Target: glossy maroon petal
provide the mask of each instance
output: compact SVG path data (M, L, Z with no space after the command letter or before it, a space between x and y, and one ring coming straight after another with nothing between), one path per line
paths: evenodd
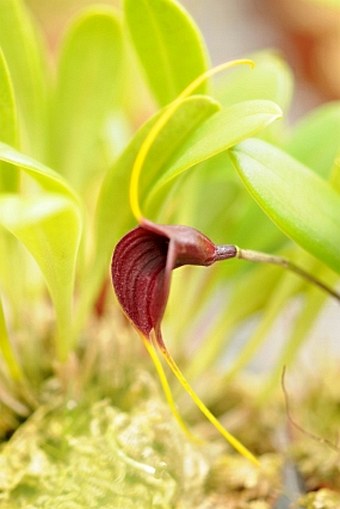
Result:
M111 268L113 285L119 301L124 311L136 328L149 338L152 329L158 334L168 297L170 284L171 272L174 268L187 264L208 266L218 260L236 256L236 248L232 246L216 246L205 236L197 230L186 226L174 225L158 225L144 219L140 226L126 234L117 245L113 255Z
M160 318L161 312L161 304L164 299L165 271L169 240L164 236L155 234L141 227L137 227L124 236L118 244L114 252L111 269L113 285L119 301L123 309L132 322L144 335L148 336Z

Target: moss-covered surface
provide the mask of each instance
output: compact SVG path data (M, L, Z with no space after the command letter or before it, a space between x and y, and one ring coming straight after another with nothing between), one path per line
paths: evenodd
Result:
M340 454L336 444L340 421L340 391L337 372L322 392L317 382L307 391L301 400L290 394L290 410L295 419L308 433L301 432L287 419L281 391L278 399L261 406L256 403L257 384L248 379L236 382L225 388L215 375L197 385L197 390L218 418L259 457L261 465L260 470L232 451L214 429L200 414L190 401L177 393L180 409L192 431L203 439L202 445L190 442L170 412L148 359L130 333L123 332L114 340L106 328L89 331L89 338L96 334L96 343L83 344L84 354L72 362L64 374L50 378L40 389L40 405L9 439L0 445L0 509L7 509L78 509L82 508L143 509L272 509L282 495L295 507L310 509L336 509L340 507ZM306 494L292 498L288 487L283 485L283 463L288 456L293 461L302 478ZM278 430L287 430L289 441L279 450Z
M226 454L226 446L217 438L200 446L190 443L171 416L167 407L156 392L152 394L154 383L147 373L141 371L139 375L150 390L149 395L138 402L130 412L120 410L107 398L90 404L91 396L81 403L71 400L41 406L16 432L7 443L3 443L0 454L0 508L98 508L173 508L247 507L270 508L272 499L279 491L280 466L278 456L268 454L262 457L263 469L262 473L247 461L233 454ZM255 499L262 501L262 505L246 505Z

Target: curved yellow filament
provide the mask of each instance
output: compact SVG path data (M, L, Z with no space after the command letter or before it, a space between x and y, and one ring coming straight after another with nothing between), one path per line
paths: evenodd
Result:
M132 170L129 191L130 207L137 221L140 222L143 217L139 202L139 182L144 163L151 148L159 133L178 108L183 100L190 95L206 80L216 74L233 67L244 64L254 66L253 60L245 59L239 59L221 64L205 72L199 76L192 82L179 94L175 100L170 103L162 115L158 119L152 127L142 144L134 162Z
M191 433L178 411L171 389L168 382L162 365L155 349L153 345L145 336L141 335L144 345L152 360L158 375L162 388L171 411L178 423L181 428L188 438L193 441L197 443L203 443L200 439Z
M174 360L166 349L162 347L160 347L163 356L168 365L182 386L192 399L202 413L237 452L250 461L259 468L260 464L259 460L235 437L228 431L226 429L210 411L192 388L187 380Z

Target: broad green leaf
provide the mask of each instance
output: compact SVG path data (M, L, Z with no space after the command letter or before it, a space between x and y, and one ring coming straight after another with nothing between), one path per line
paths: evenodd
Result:
M295 242L336 271L340 273L340 253L339 249L340 227L340 196L327 182L296 160L282 151L261 140L252 139L243 142L231 150L232 159L248 191L271 219L286 235L292 238Z
M81 213L78 198L62 177L47 167L7 145L0 143L0 160L12 165L12 172L22 171L31 177L46 192L41 196L25 199L19 196L4 196L1 201L0 214L0 219L4 227L17 237L27 248L35 259L44 275L55 306L57 317L59 338L57 344L59 358L64 360L67 354L70 338L72 293L74 282L74 273L82 226Z
M16 146L18 137L17 130L17 119L16 108L11 81L8 68L2 51L0 50L0 140L11 145ZM18 175L7 167L6 163L0 163L0 191L13 191L17 189L18 185Z
M333 188L340 194L340 158L337 158L334 162L331 173L330 178L330 182Z
M42 63L42 49L37 35L38 29L33 25L22 0L0 0L0 45L3 51L12 77L20 121L20 139L23 144L24 150L42 160L45 152L46 132L46 114L47 96L45 70Z
M263 99L270 100L276 103L286 112L290 106L293 90L293 79L291 71L282 58L273 52L269 51L262 51L249 56L255 65L251 72L243 66L236 67L232 72L220 77L216 86L216 98L221 102L223 106L228 106L242 101Z
M281 116L281 110L277 105L269 101L245 101L221 110L203 123L182 143L177 152L175 160L167 167L166 171L161 173L158 177L148 197L150 207L150 202L159 200L158 194L161 189L175 178L187 170L200 163L226 150L246 138L255 134Z
M164 105L175 99L184 88L207 69L207 56L202 38L196 26L185 10L174 0L125 0L124 5L125 16L132 40L147 77L151 89L160 106ZM207 87L203 86L197 92L205 91Z
M327 179L329 177L335 158L340 152L340 102L329 103L314 110L300 121L294 129L292 133L290 142L284 147L288 152L304 164L312 169L321 176Z
M75 205L79 203L78 197L64 179L58 174L46 166L4 143L0 143L0 160L13 166L12 172L16 172L21 169L35 180L41 187L47 191L61 194L71 198Z
M84 185L85 180L99 167L99 141L104 135L107 120L121 98L122 78L122 40L120 24L115 14L110 8L97 7L87 10L75 19L66 36L59 63L57 85L54 97L53 106L51 145L51 166L67 176L77 187Z
M248 195L234 170L228 152L223 152L199 164L195 170L187 174L187 178L179 178L176 184L172 186L169 195L169 200L177 201L181 207L176 207L170 221L176 223L189 224L203 232L216 243L231 243L252 249L271 252L287 241L286 237L279 231L253 199ZM230 275L230 264L220 264L219 269L220 278L222 272ZM238 264L232 270L233 272L244 269L244 265Z
M56 348L59 360L65 361L70 347L72 316L72 304L76 261L80 238L80 232L79 217L71 200L67 197L56 194L45 193L40 196L26 198L16 195L3 195L0 199L0 224L22 242L37 262L43 274L53 302L55 307L58 328L58 332Z

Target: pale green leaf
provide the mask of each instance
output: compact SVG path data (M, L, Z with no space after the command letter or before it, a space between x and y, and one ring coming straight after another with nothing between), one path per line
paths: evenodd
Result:
M328 178L330 174L335 158L340 152L340 102L329 103L314 110L302 119L293 130L290 142L284 147L287 151L304 164L311 168L324 178Z
M16 108L11 81L8 68L3 53L0 48L0 140L11 145L16 145L18 137L17 128L17 119ZM18 175L7 167L6 163L0 163L0 191L13 191L17 189L18 183Z
M293 90L293 79L291 71L283 59L278 55L270 51L262 51L248 56L255 64L251 72L243 66L238 66L231 72L220 77L217 82L216 89L216 97L225 107L242 101L251 100L270 100L278 104L285 113L288 109L291 101Z
M64 179L60 175L41 163L28 156L8 145L4 143L0 143L0 161L6 162L13 166L12 172L16 172L21 169L35 180L46 191L58 193L70 197L77 205L79 202L78 197Z
M20 138L25 151L40 159L44 157L45 151L47 113L46 115L47 95L45 71L42 62L42 50L38 36L37 38L38 29L33 24L22 0L0 0L0 45L3 51L12 77L20 121Z
M160 105L164 105L175 99L184 88L207 69L207 59L203 40L196 26L186 11L174 0L125 0L124 9L127 23L134 45L147 77L151 90ZM207 88L203 86L198 89L198 93L203 91Z
M251 139L242 143L231 150L231 155L236 168L249 192L266 213L280 229L302 247L336 271L340 273L340 253L339 249L340 229L340 197L332 187L320 177L296 160L282 151L261 140Z
M81 233L82 223L81 212L77 196L59 174L40 163L7 145L0 143L0 160L12 165L12 172L22 171L28 175L45 191L42 195L29 198L7 195L2 198L0 210L0 219L3 226L18 238L32 254L39 266L46 280L56 311L57 317L59 338L57 344L59 358L65 359L69 347L71 323L71 314L72 294L74 283L75 268Z
M106 124L110 115L121 99L122 77L122 38L120 24L114 11L108 8L96 7L87 10L75 19L68 32L65 39L59 63L57 84L53 104L52 132L50 149L51 153L51 166L67 176L78 188L85 183L86 179L99 167L99 140L103 137Z
M70 347L72 316L72 304L74 285L76 261L80 238L80 231L79 216L72 201L67 197L56 194L45 193L40 196L26 198L16 195L3 195L0 199L0 224L22 242L37 262L46 281L56 311L58 330L56 349L60 360L65 360Z
M330 178L330 182L333 188L340 194L340 158L337 158L334 162L333 166L332 167Z
M245 101L221 110L203 123L182 143L177 153L174 161L167 167L166 171L161 173L156 181L148 198L150 202L157 200L159 191L176 177L196 165L226 150L246 138L255 134L281 116L281 110L277 105L269 101Z

